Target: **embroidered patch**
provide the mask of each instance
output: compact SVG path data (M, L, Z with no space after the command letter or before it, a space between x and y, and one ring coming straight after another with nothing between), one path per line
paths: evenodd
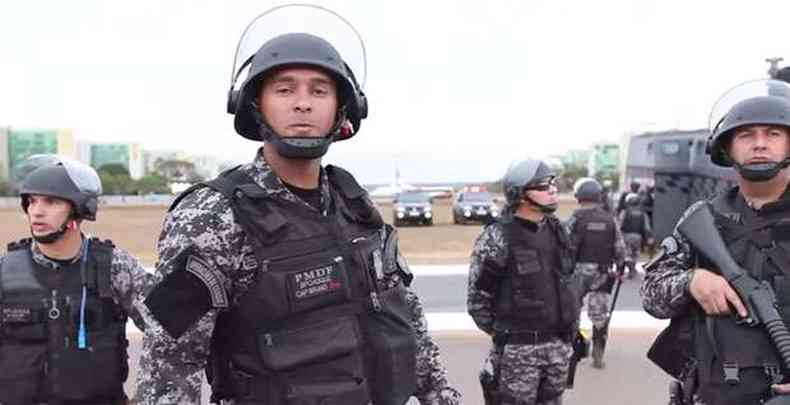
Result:
M10 307L3 307L2 310L2 323L32 323L33 319L33 314L31 308L17 307L18 308Z
M228 300L224 286L219 278L205 261L198 257L192 255L188 257L185 269L192 274L201 280L209 292L213 308L228 308Z
M297 300L302 300L312 298L320 295L331 294L342 289L343 285L337 268L333 265L327 265L321 267L289 274L289 283L291 287L292 296Z

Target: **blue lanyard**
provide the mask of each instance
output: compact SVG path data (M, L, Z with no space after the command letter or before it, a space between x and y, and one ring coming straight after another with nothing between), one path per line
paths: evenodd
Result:
M80 269L82 286L82 296L80 306L80 316L78 336L78 349L87 349L87 335L85 321L85 314L87 295L87 255L89 244L88 239L84 239L83 242L82 257L80 265Z

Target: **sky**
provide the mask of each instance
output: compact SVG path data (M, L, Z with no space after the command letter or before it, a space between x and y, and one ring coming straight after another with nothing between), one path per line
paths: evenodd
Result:
M790 42L786 31L790 2L778 0L724 1L641 0L419 1L314 1L344 16L363 37L367 54L366 92L371 110L356 138L333 145L324 161L349 168L364 183L389 183L397 166L404 182L487 181L499 179L510 161L524 157L556 155L600 141L621 141L624 134L647 130L706 128L710 109L723 92L744 81L766 77L767 57L784 56L790 65ZM103 142L139 142L145 149L179 149L194 154L212 154L227 160L250 161L258 145L237 135L225 106L236 45L246 25L257 15L286 1L137 0L133 2L0 0L0 126L74 129L75 138Z

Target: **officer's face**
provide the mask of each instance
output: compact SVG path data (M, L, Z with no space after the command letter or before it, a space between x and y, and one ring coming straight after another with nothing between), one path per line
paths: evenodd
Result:
M540 205L550 205L557 204L558 202L556 179L547 179L547 180L529 187L525 192L526 196Z
M750 125L736 129L733 134L729 148L730 157L736 162L742 165L749 164L772 162L778 162L787 157L790 150L790 135L787 128L779 126L765 125Z
M260 111L267 122L277 134L284 137L305 136L326 136L334 125L338 105L337 90L335 82L329 75L318 69L310 67L286 67L269 76L263 83L259 96Z
M39 195L30 195L28 198L27 216L33 236L44 236L58 230L69 218L71 211L71 203L65 200L54 197Z

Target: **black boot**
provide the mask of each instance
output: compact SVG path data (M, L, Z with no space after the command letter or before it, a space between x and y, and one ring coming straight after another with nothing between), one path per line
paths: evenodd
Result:
M607 337L607 333L608 331L603 328L599 328L593 327L593 349L592 347L593 366L594 368L601 369L605 367L605 362L604 364L603 358Z

